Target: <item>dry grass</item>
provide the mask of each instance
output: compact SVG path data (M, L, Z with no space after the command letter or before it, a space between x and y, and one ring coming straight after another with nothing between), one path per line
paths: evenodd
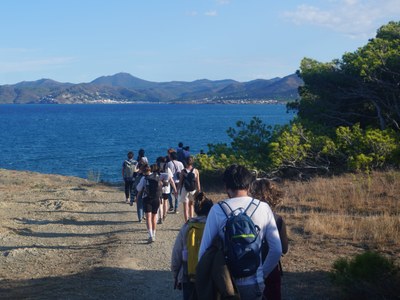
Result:
M347 175L331 178L317 178L308 182L286 182L283 187L286 193L283 205L280 209L286 220L300 220L303 230L303 234L311 238L336 240L349 243L361 248L382 251L395 256L400 252L400 171L388 171L386 172L375 172L369 175Z

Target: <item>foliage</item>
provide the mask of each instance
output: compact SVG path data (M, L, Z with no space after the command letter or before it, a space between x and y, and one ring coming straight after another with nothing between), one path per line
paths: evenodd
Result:
M399 145L396 141L396 134L390 130L369 129L364 130L360 128L359 123L352 127L338 127L336 130L338 153L346 159L346 163L349 170L367 171L384 167L389 162L392 160L395 150L399 149Z
M209 156L199 158L199 166L206 170L221 169L232 163L239 163L256 170L288 176L309 175L331 172L356 171L369 171L390 166L399 166L400 160L400 22L390 22L378 30L376 37L353 53L345 53L339 61L339 58L325 64L309 58L303 58L298 74L304 81L305 85L299 88L300 100L287 105L288 110L298 111L297 117L290 125L272 128L264 124L255 116L249 123L238 121L235 128L228 128L227 133L231 140L231 144L209 144Z
M232 155L227 156L225 153L220 153L219 155L215 154L216 155L208 155L200 154L196 156L196 166L198 169L205 170L216 170L223 169L227 166L233 164L239 164L249 166L247 162L241 157L239 157Z
M277 170L284 171L290 169L295 169L300 172L303 172L307 170L328 170L330 162L328 157L335 151L335 146L332 140L325 136L320 136L314 135L311 131L305 130L301 124L294 123L291 127L284 128L276 139L270 143L270 154L271 168Z
M334 283L342 287L349 298L350 299L395 299L396 295L398 296L400 291L399 288L400 284L399 269L393 262L380 254L375 252L367 252L357 255L351 259L342 258L335 261L333 265L333 270L331 273L331 277Z
M230 127L227 131L228 136L232 139L230 145L224 144L208 144L209 152L207 157L199 157L198 162L200 168L208 169L213 169L224 168L230 164L235 163L242 164L252 169L264 170L269 167L268 153L269 149L268 145L272 137L272 128L263 123L261 119L257 117L253 117L249 123L242 121L238 121L235 128Z
M300 89L301 100L296 104L291 104L290 108L297 109L300 120L307 119L323 126L331 127L346 126L351 126L359 123L362 128L372 127L383 129L392 128L396 130L400 130L400 43L400 22L390 22L378 30L376 38L372 39L363 47L352 53L347 53L343 55L341 60L334 60L328 63L322 63L309 58L304 58L301 63L299 75L303 79L305 84Z

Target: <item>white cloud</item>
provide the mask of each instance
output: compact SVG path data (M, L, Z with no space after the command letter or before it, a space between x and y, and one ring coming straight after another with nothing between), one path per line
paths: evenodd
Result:
M218 12L214 10L210 11L205 12L205 15L211 17L215 17L219 14L216 13Z
M326 27L331 29L353 37L372 37L378 28L386 23L390 20L397 20L400 13L400 1L396 0L383 0L379 1L369 0L332 0L328 8L324 8L306 4L302 4L292 11L287 11L283 13L284 18L298 25L309 24Z
M220 5L225 5L230 4L230 0L217 0L217 3Z

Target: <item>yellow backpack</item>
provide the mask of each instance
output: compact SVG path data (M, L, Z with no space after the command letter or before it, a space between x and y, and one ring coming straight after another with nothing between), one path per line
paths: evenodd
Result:
M196 268L198 261L198 255L205 224L204 222L189 221L188 224L189 228L187 234L186 239L188 255L188 275L191 282L195 282Z

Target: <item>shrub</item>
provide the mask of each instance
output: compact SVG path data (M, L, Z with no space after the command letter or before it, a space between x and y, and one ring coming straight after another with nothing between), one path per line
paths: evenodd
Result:
M349 127L342 126L337 128L336 133L336 144L341 155L347 158L347 165L350 171L369 171L373 169L382 168L392 161L395 153L399 146L396 142L395 133L390 130L368 129L365 130L361 129L359 124Z
M343 291L349 299L397 299L398 295L400 295L400 285L399 268L390 260L379 253L366 251L365 253L356 255L353 259L340 258L334 262L331 277L334 283L343 288Z

